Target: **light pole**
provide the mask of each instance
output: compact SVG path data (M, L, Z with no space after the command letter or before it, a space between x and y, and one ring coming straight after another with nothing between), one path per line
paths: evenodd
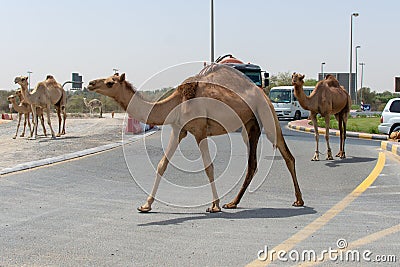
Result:
M27 71L28 75L28 89L29 93L31 88L30 87L31 75L30 77L31 73L34 73L31 71Z
M322 75L321 80L325 79L324 78L324 68L325 62L322 62L321 65L321 77Z
M214 61L214 2L215 1L211 0L211 39L211 63L215 62Z
M113 68L114 74L116 74L119 70L115 68Z
M361 64L361 85L360 89L361 87L360 93L361 91L360 99L361 97L361 101L363 101L362 91L363 89L363 81L364 71L364 67L365 63L361 62L363 63L359 63L360 66Z
M350 58L349 75L349 93L351 97L351 93L352 77L352 60L353 42L353 17L358 17L359 15L359 13L352 13L351 15L350 32Z
M358 44L355 48L355 52L356 56L355 61L356 59L355 63L356 67L355 74L355 102L357 105L358 101L358 96L357 92L358 88L357 84L358 86L357 80L358 82L358 49L362 47L359 45Z

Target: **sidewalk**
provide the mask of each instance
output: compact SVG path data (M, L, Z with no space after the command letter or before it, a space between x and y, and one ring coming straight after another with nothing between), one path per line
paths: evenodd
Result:
M400 146L398 142L394 142L389 140L387 135L379 134L371 134L355 132L347 131L346 134L347 137L362 138L366 139L381 140L381 148L390 152L400 157ZM292 121L287 124L289 128L294 130L308 132L315 132L313 126L309 124L310 120L304 119L302 120ZM340 136L340 132L334 129L330 129L328 134L335 136ZM325 129L319 127L317 131L321 134L325 134Z

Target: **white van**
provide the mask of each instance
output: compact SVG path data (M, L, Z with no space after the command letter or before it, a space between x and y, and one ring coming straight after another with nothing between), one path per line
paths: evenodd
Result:
M278 118L290 118L296 120L303 118L307 118L311 112L302 108L294 95L294 86L277 86L279 87L274 87L270 90L269 97L273 105ZM314 89L314 86L304 86L303 89L306 95L309 96Z

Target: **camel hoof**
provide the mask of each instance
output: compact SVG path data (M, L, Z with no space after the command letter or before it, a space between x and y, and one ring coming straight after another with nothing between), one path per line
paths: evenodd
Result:
M140 207L138 207L137 210L141 213L146 213L152 210L151 207L146 208L142 206Z
M31 137L29 138L27 139L29 140L36 140L36 137Z
M299 200L295 201L292 205L292 206L299 207L303 206L304 205L304 201L302 200Z
M56 137L60 137L61 135L59 132L56 136Z
M16 139L16 136L13 136L12 139Z
M333 160L333 157L332 156L328 156L327 155L326 160Z
M312 158L311 161L319 161L319 158Z
M24 134L21 134L20 137L24 137Z
M221 212L221 208L217 207L219 208L215 207L211 207L213 208L208 208L207 207L206 212L213 213Z
M237 205L232 203L227 203L229 204L224 204L223 207L225 209L236 209L237 207Z

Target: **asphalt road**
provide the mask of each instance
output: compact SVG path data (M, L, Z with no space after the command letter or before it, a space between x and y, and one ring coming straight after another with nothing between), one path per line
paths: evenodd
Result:
M294 251L314 250L320 257L322 250L337 249L337 240L345 239L350 248L354 248L363 253L367 250L372 251L370 257L394 255L400 260L399 230L400 213L397 205L400 191L400 161L386 152L379 156L380 141L348 139L345 160L324 161L324 154L319 162L311 162L315 145L313 135L283 129L286 140L296 159L297 174L305 202L305 207L297 208L290 206L295 199L290 176L279 153L275 153L263 137L260 144L258 173L238 209L215 214L204 213L212 194L205 175L201 170L201 161L193 139L189 137L184 140L167 171L158 193L159 201L154 203L152 212L147 214L136 213L136 208L145 202L146 194L154 180L154 168L161 157L167 133L167 129L142 140L101 153L53 165L1 176L0 185L0 266L221 266L266 265L268 261L257 261L260 249ZM218 191L224 203L229 202L237 192L245 166L246 150L238 132L228 136L214 138L209 142L214 161ZM325 266L341 264L349 266L365 265L366 260L357 263L338 259L331 261L324 253ZM302 261L283 261L275 255L272 265L296 265ZM338 138L331 137L333 151L338 150ZM325 146L324 137L320 137L321 147ZM362 182L368 177L371 185ZM398 266L387 262L385 266Z

